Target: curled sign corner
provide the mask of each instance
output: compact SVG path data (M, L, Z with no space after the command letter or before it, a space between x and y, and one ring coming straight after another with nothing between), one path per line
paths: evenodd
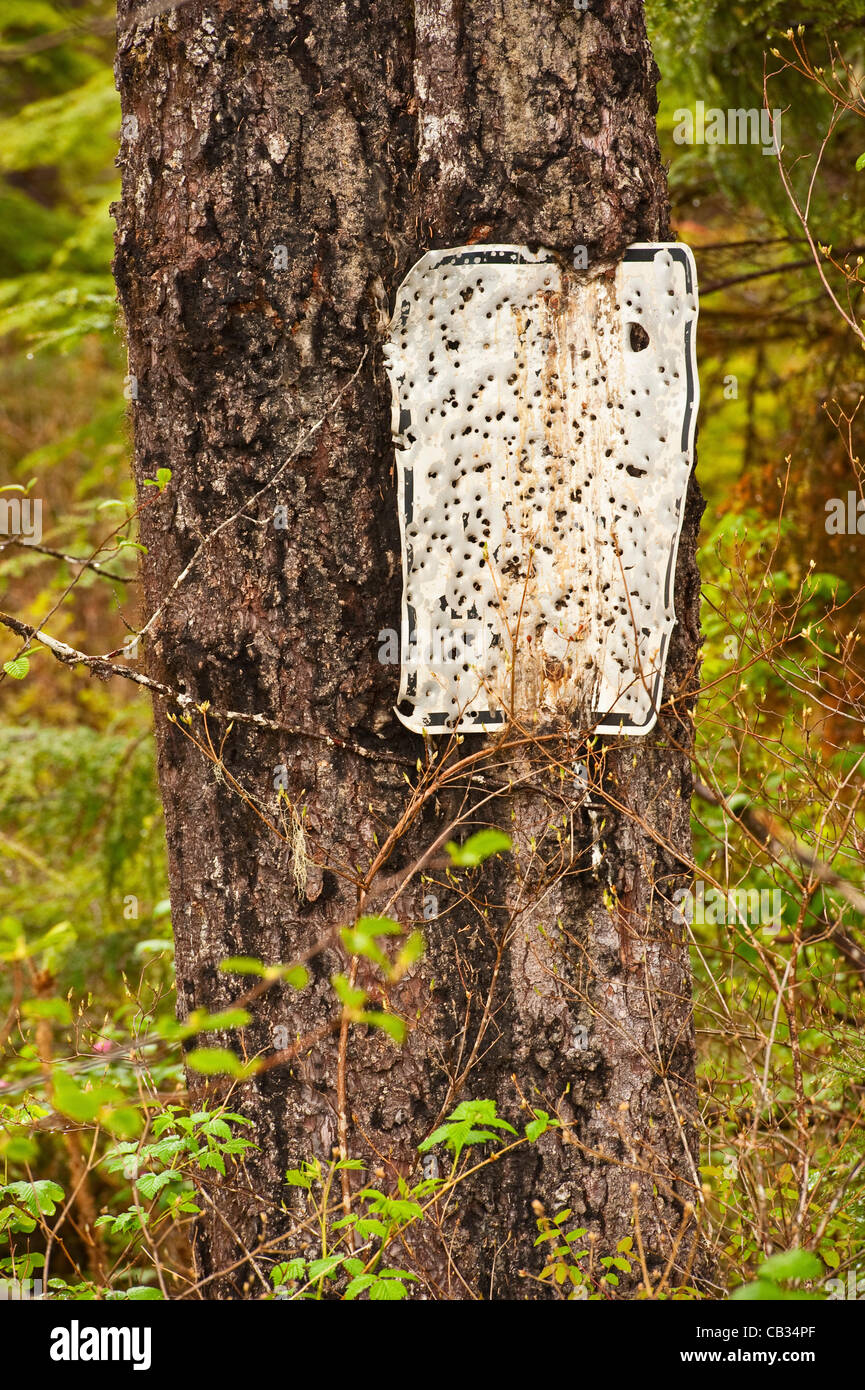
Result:
M416 262L398 290L385 358L392 389L403 566L399 718L416 733L492 732L513 715L533 723L563 716L601 734L645 734L656 722L674 613L673 590L676 556L693 456L699 390L695 357L697 290L693 254L681 244L640 244L629 247L613 276L590 279L570 275L548 251L491 244L432 251Z

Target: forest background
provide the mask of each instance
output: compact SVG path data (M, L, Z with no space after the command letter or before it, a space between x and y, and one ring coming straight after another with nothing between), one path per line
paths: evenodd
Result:
M865 782L865 684L857 637L862 617L861 436L865 382L861 304L865 189L864 2L799 5L649 0L650 33L661 74L659 126L678 236L695 248L701 289L699 478L708 503L702 535L704 661L697 737L696 858L705 879L691 924L698 1029L702 1171L716 1270L716 1294L753 1284L834 1297L865 1273L865 996ZM180 1036L173 1029L171 926L148 697L129 684L71 673L42 648L18 659L19 638L0 633L0 960L0 1037L4 1050L0 1105L0 1279L46 1278L57 1297L157 1297L193 1287L186 1229L196 1210L192 1182L216 1179L242 1152L241 1126L185 1112ZM41 502L39 541L0 535L0 608L87 653L120 649L137 622L137 538L127 421L134 399L111 272L120 111L113 80L113 5L99 1L4 0L0 31L0 499ZM781 163L758 144L677 142L681 110L764 107L784 110ZM614 1275L588 1281L595 1297L615 1297ZM123 1153L135 1151L148 1160L132 1175ZM766 1259L795 1249L809 1252L784 1265Z

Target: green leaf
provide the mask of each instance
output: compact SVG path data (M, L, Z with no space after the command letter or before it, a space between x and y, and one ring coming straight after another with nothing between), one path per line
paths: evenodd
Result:
M243 975L251 975L264 976L266 968L261 961L251 957L232 957L219 962L219 970L225 973L235 973Z
M58 1203L64 1199L64 1189L51 1180L41 1180L30 1183L23 1181L12 1183L3 1190L19 1202L32 1216L53 1215L56 1211Z
M781 1252L769 1258L760 1265L758 1272L759 1278L778 1282L795 1279L803 1279L810 1280L822 1277L824 1268L821 1260L811 1252L798 1248L785 1252Z
M357 1298L360 1293L367 1289L376 1282L376 1276L369 1274L364 1274L352 1278L346 1289L344 1297L346 1301L351 1301Z
M549 1127L549 1114L542 1110L535 1110L534 1113L535 1118L526 1125L525 1129L526 1137L532 1142L536 1141Z
M0 1131L0 1158L10 1163L24 1163L31 1162L35 1159L37 1152L37 1147L33 1141L23 1133L12 1133L4 1134Z
M251 1016L245 1009L235 1008L212 1014L205 1009L194 1010L189 1016L184 1026L189 1035L197 1032L231 1030L247 1026L251 1021Z
M245 1064L230 1049L218 1048L200 1048L191 1050L186 1057L186 1065L191 1069L205 1075L225 1074L238 1078L245 1078L255 1073L259 1068L259 1062L255 1061Z
M137 1186L141 1194L148 1200L155 1196L165 1187L176 1181L180 1181L179 1175L169 1171L165 1171L158 1173L144 1173L137 1180Z
M334 1272L342 1265L343 1256L337 1255L323 1258L310 1262L308 1272L309 1280L316 1280L333 1276Z
M265 964L256 958L250 957L233 957L220 962L219 969L225 973L235 973L243 975L253 975L273 981L282 979L297 989L303 989L309 981L309 973L303 965Z
M170 940L163 938L152 938L138 942L134 949L134 956L139 957L155 956L162 953L174 954L174 943Z
M409 936L398 954L393 967L393 975L399 977L425 953L425 943L423 935L420 931L414 931Z
M306 1261L301 1258L296 1258L274 1266L270 1272L270 1278L274 1285L278 1286L288 1281L297 1281L303 1278L306 1270Z
M456 1162L464 1146L498 1140L499 1136L486 1129L474 1128L478 1124L500 1128L514 1134L518 1133L510 1124L498 1117L495 1100L461 1102L443 1124L418 1146L419 1152L424 1153L439 1143L444 1143L453 1151Z
M111 1134L119 1136L133 1136L139 1134L143 1128L144 1120L140 1111L132 1105L120 1105L111 1108L100 1115L100 1121Z
M62 1024L70 1024L72 1020L71 1010L67 1000L55 997L52 998L32 999L23 1001L21 1005L21 1012L25 1017L47 1019Z
M375 1189L362 1189L357 1195L367 1202L375 1213L390 1222L401 1223L413 1221L423 1215L423 1210L417 1202L405 1199L389 1197ZM356 1228L360 1232L362 1223L358 1221Z
M400 923L387 917L377 916L361 916L354 925L356 931L366 936L395 935L402 934L404 930Z
M171 468L160 467L157 471L155 480L151 479L143 479L143 486L157 487L161 493L171 480L172 474Z
M855 170L860 173L865 167L865 151L856 159L855 166Z
M217 1116L215 1116L204 1124L203 1129L207 1135L219 1139L229 1141L232 1139L232 1133L230 1127L225 1120Z
M29 672L30 668L30 662L27 656L22 655L12 660L7 661L3 663L3 670L7 675L16 680L23 680Z
M53 1102L56 1110L72 1119L84 1123L93 1122L113 1105L122 1104L125 1099L122 1091L115 1086L94 1084L85 1089L79 1086L73 1078L57 1069L53 1076Z
M367 1239L373 1236L384 1239L387 1234L387 1229L383 1223L373 1218L364 1218L356 1221L355 1228L362 1239Z
M289 1185L306 1189L311 1189L312 1185L312 1177L298 1169L289 1169L286 1173L286 1181Z
M406 1025L403 1019L397 1015L381 1011L368 1011L360 1014L358 1021L380 1029L387 1033L396 1043L400 1044L404 1041L406 1034Z
M380 1278L371 1285L369 1297L371 1301L398 1301L405 1298L407 1294L405 1287L399 1280Z
M216 1169L220 1174L224 1176L226 1171L224 1159L221 1154L213 1150L208 1150L198 1154L197 1159L198 1168L201 1170L212 1168Z
M351 928L343 928L340 934L344 945L350 954L368 958L387 972L391 966L387 957L372 937Z
M454 867L475 867L494 855L511 849L512 843L510 837L498 829L491 828L475 833L461 846L452 841L447 843L446 848Z
M769 1281L760 1280L746 1285L742 1285L733 1290L730 1296L731 1301L778 1301L783 1300L784 1296L783 1290L777 1285Z
M802 1290L788 1290L769 1280L759 1279L751 1284L739 1286L730 1294L731 1301L823 1301L823 1295Z
M7 1205L0 1207L0 1233L7 1235L10 1231L27 1233L31 1233L36 1227L36 1219L23 1215L15 1207Z
M365 991L352 987L348 979L343 974L337 974L332 979L331 983L341 1003L349 1010L360 1010L367 998Z

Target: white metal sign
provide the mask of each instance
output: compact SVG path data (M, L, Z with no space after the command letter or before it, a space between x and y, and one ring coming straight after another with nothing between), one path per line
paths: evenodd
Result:
M529 724L562 716L605 734L646 734L656 720L674 615L673 584L685 494L692 465L698 388L695 359L696 275L691 250L679 244L632 245L614 271L588 279L562 267L551 253L507 245L469 246L426 253L399 288L385 356L393 392L403 558L400 717L410 729L432 733L493 731L513 716Z

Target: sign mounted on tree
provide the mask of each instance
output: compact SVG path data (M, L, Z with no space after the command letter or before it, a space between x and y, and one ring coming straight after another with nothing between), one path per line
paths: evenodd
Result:
M696 276L692 252L678 243L632 245L614 271L590 279L574 274L550 253L505 244L430 251L413 267L399 289L385 359L392 387L404 577L398 715L415 732L491 732L513 716L530 723L563 715L603 734L645 734L656 721L674 616L673 585L685 494L692 465L698 390L695 358Z

